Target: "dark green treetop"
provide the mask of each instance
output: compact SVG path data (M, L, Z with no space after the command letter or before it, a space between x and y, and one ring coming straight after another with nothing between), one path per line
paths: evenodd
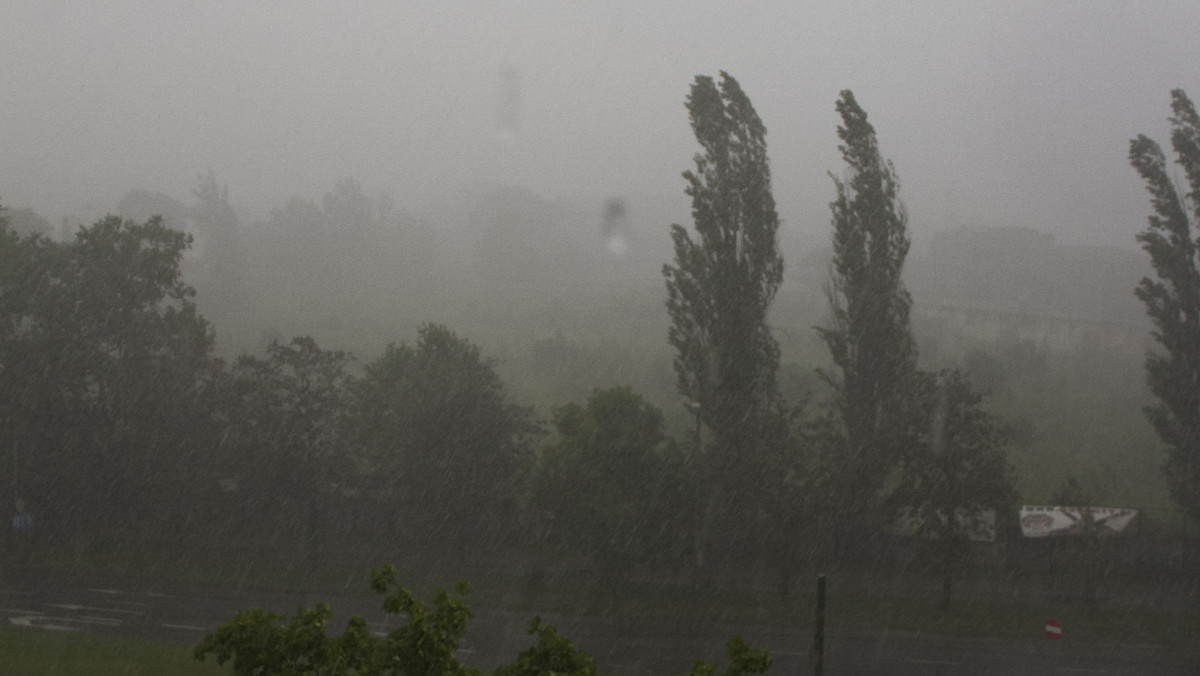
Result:
M232 382L226 400L229 442L240 449L243 455L263 464L257 470L267 472L262 478L269 483L287 475L299 483L294 487L304 493L311 490L313 477L330 480L333 468L344 464L352 443L347 426L346 407L353 378L347 371L353 359L348 353L322 349L312 337L302 336L285 343L274 341L267 347L265 359L245 354L238 358L232 369Z
M492 360L483 356L479 347L440 324L421 325L416 345L389 345L380 357L366 366L364 377L356 389L356 423L367 463L395 487L408 524L428 526L425 534L448 544L464 545L479 537L500 535L514 515L522 474L529 462L528 438L540 431L528 408L511 403Z
M554 517L554 536L567 549L599 565L608 582L617 582L634 573L639 563L677 563L687 537L686 517L690 504L680 486L682 469L676 461L673 443L664 434L662 413L626 386L594 391L583 406L571 403L553 410L557 441L542 453L534 487L534 503Z

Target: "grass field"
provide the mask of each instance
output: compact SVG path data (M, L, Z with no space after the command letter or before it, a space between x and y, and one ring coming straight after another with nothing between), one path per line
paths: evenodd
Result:
M0 626L0 676L209 676L229 673L229 668L220 668L210 660L201 664L192 657L193 646L189 644L148 641L118 637Z

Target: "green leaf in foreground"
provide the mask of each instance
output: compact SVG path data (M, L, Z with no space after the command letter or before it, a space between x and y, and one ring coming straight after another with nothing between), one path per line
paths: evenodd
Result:
M262 609L245 610L204 639L194 650L195 659L203 661L211 654L221 666L231 662L235 676L320 676L331 675L478 676L480 670L460 663L455 656L472 615L464 600L469 588L463 582L455 586L453 594L437 588L430 607L416 598L411 591L398 585L394 568L386 566L371 572L371 588L383 596L383 610L406 619L406 625L383 636L370 633L360 615L351 619L341 637L328 636L328 623L332 613L326 604L301 609L290 619ZM595 658L558 634L556 628L534 617L527 631L537 641L519 654L514 662L497 667L493 676L600 676ZM762 673L771 665L766 647L754 651L738 636L726 645L730 664L726 676ZM715 666L698 661L692 673L696 676L715 675Z

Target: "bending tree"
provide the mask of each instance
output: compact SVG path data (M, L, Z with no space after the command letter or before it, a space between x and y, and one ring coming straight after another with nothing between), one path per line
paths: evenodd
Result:
M753 505L764 466L758 446L758 433L775 400L779 350L767 324L767 311L782 280L783 263L777 249L778 218L771 189L764 126L735 79L722 71L719 87L709 76L697 76L686 103L693 131L704 152L695 155L695 170L683 173L688 185L685 192L691 197L696 239L682 225L671 225L676 264L664 266L670 319L669 341L677 353L674 361L678 390L688 399L698 419L712 432L711 454L707 457L709 484L708 513L729 516L731 524L743 523L735 532L746 532L744 518L755 513Z
M1136 236L1150 256L1158 279L1143 278L1136 290L1155 326L1154 336L1163 350L1147 355L1146 366L1149 387L1159 402L1145 411L1169 452L1164 469L1172 495L1189 517L1200 522L1200 272L1197 268L1197 244L1193 221L1200 219L1200 120L1192 102L1182 90L1172 91L1172 144L1191 190L1181 195L1169 176L1165 155L1158 144L1142 134L1130 142L1129 160L1147 184L1155 214L1150 216L1147 229Z
M899 183L891 162L881 158L874 129L849 90L844 90L835 107L843 120L837 131L842 143L839 147L849 171L845 181L832 175L838 196L831 204L834 254L831 279L827 290L834 326L818 330L829 347L836 368L840 371L839 406L846 432L845 455L833 463L834 494L848 503L839 506L844 516L866 517L873 511L887 475L897 462L904 395L915 368L916 352L909 325L910 296L900 279L909 244L906 213L897 196Z

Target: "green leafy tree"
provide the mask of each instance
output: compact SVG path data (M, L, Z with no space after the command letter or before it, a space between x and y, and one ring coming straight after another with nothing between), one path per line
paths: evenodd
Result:
M1146 372L1150 390L1159 402L1145 410L1160 439L1167 445L1167 460L1164 469L1171 494L1189 517L1200 523L1200 271L1197 267L1196 221L1200 218L1200 121L1193 103L1181 89L1172 91L1172 145L1187 182L1187 192L1181 194L1172 179L1165 155L1157 142L1141 134L1130 142L1129 158L1150 191L1154 215L1150 215L1147 229L1136 236L1150 257L1158 278L1143 278L1135 291L1155 326L1154 337L1162 349L1146 357Z
M21 481L29 445L37 433L30 424L33 411L26 389L33 374L23 370L25 365L17 356L30 346L26 345L26 320L31 300L28 284L34 259L29 239L24 241L10 225L7 209L0 205L0 381L5 384L0 389L0 446L4 449L6 462L0 472L5 487L11 487L11 497L21 498L24 493Z
M501 536L514 524L520 487L528 462L527 438L539 431L529 409L510 403L492 361L483 357L479 348L442 325L429 324L419 327L417 345L389 345L382 356L366 366L364 378L356 390L356 422L361 435L366 460L377 475L384 477L393 491L397 530L416 538L463 547L485 536Z
M331 612L327 604L301 609L290 619L259 608L239 612L231 622L221 625L194 648L194 658L203 661L212 656L219 666L230 664L235 676L340 676L354 673L363 676L478 676L480 670L460 662L456 655L473 615L465 600L469 588L463 583L456 584L452 593L437 588L430 606L422 602L409 590L398 585L393 567L387 566L371 571L371 588L383 597L383 610L404 619L405 624L383 636L371 633L361 615L351 618L341 636L328 635ZM527 629L537 642L522 651L512 663L500 665L492 673L496 676L600 676L596 660L535 616ZM766 648L753 649L738 636L728 642L726 651L731 664L723 674L734 676L766 672L771 662ZM690 674L694 676L716 676L716 666L698 660Z
M242 231L236 242L245 260L255 260L258 265L243 268L247 298L234 310L251 306L281 327L295 326L294 334L318 325L327 331L362 325L362 317L415 313L421 294L413 294L414 288L426 288L429 274L438 264L431 232L404 214L387 194L367 195L358 181L344 177L320 200L294 196L272 211L266 221ZM210 201L219 207L222 201Z
M69 523L86 536L155 521L144 517L177 514L196 458L204 457L213 439L205 402L214 379L215 363L211 358L213 335L208 323L195 311L194 290L181 279L180 263L190 241L186 234L168 228L156 217L143 224L108 216L89 227L81 227L73 241L60 244L35 235L18 241L6 234L3 245L18 264L6 269L3 294L5 318L3 364L8 415L21 422L8 431L23 450L13 464L35 503L56 505L58 524Z
M1051 495L1048 505L1080 507L1081 526L1080 537L1054 539L1052 555L1059 573L1065 569L1067 579L1075 583L1081 583L1079 590L1083 599L1093 607L1097 599L1097 593L1111 563L1111 554L1107 555L1103 548L1103 543L1097 532L1095 519L1088 508L1096 504L1089 490L1085 489L1073 475L1064 480Z
M331 192L325 195L322 201L323 210L335 230L365 231L377 227L386 220L392 207L390 199L383 195L378 201L362 193L361 184L356 179L345 177L338 181Z
M667 306L671 322L668 339L675 352L674 364L678 391L687 398L700 421L711 431L712 444L707 461L709 516L721 518L725 525L715 528L725 546L754 529L745 527L757 512L756 498L765 470L758 444L759 432L777 396L776 379L780 351L767 323L768 309L782 280L783 262L777 248L778 218L773 197L765 139L766 129L736 80L722 71L719 85L709 76L697 76L686 102L692 129L703 151L695 156L695 170L683 173L691 200L696 239L683 225L670 226L676 262L663 268L668 294Z
M626 387L595 391L583 406L572 403L554 410L554 425L559 438L543 453L538 471L535 493L536 505L554 515L554 529L568 549L599 565L605 579L620 581L640 562L682 558L688 533L686 493L676 485L673 445L664 434L662 413Z
M383 607L388 613L404 617L405 625L382 637L372 634L361 616L352 617L341 637L327 635L331 612L328 605L320 604L312 608L301 608L285 625L283 616L261 609L242 610L231 622L220 626L195 648L194 657L202 661L211 655L220 666L230 662L236 676L335 676L350 673L358 674L420 676L470 676L480 673L475 669L461 664L455 656L472 615L464 600L467 589L463 584L456 586L454 595L442 589L435 590L432 609L419 601L412 592L396 584L394 568L385 566L371 573L371 588L383 597Z
M586 652L575 648L571 641L559 635L553 625L543 624L539 616L535 616L526 631L537 638L536 644L522 651L513 663L499 666L494 672L494 676L599 676L598 666L594 658Z
M901 479L889 499L894 513L903 512L919 526L911 535L932 540L941 560L943 584L943 605L951 601L953 579L972 539L995 537L996 521L1014 507L1016 495L1011 483L1010 470L1005 450L1010 437L1003 425L983 408L981 395L974 390L966 376L957 370L945 370L938 373L917 372L908 401L910 424L903 453Z
M219 183L214 172L210 170L201 175L192 193L196 203L191 210L193 228L200 240L198 270L201 280L197 282L206 305L222 317L227 317L232 311L244 308L245 294L245 273L239 223L236 213L229 201L227 186Z
M833 326L818 330L829 347L837 371L838 401L847 436L841 458L835 461L833 478L837 485L830 492L849 504L838 505L844 517L869 518L888 473L895 468L899 451L896 442L906 390L916 364L916 351L909 324L911 299L900 278L909 246L906 212L897 195L899 184L892 163L881 158L874 128L850 91L844 90L835 107L843 120L837 131L842 142L839 147L849 174L844 180L833 176L837 198L831 203L834 253L831 280L827 288Z
M730 664L723 673L724 676L743 676L747 674L765 673L770 667L771 663L769 652L765 646L758 649L751 648L740 636L735 636L726 643L726 654ZM692 676L715 676L718 672L715 664L697 660L690 674Z
M314 566L319 559L320 497L322 488L347 479L353 455L353 438L347 429L348 396L353 380L347 369L353 357L344 352L324 350L310 337L295 337L288 344L270 343L265 359L244 354L235 362L224 401L227 425L226 450L233 466L241 466L253 487L251 493L274 494L277 522L301 524L304 529L302 539L308 543L308 562ZM285 518L298 513L304 515L302 519Z
M8 218L8 210L0 203L0 340L5 346L22 332L23 319L29 299L22 282L30 263L29 247L23 245L21 235L12 227ZM9 352L6 346L5 353Z
M161 218L164 225L176 231L187 232L192 220L192 210L184 203L166 193L141 189L131 189L124 194L115 207L115 214L136 222L144 222L156 217Z
M49 237L53 235L55 229L46 218L29 208L7 210L7 219L12 230L21 237L35 234Z
M836 417L827 406L813 408L805 400L778 412L772 425L764 429L764 446L767 464L772 477L761 486L761 502L766 528L764 536L766 561L778 571L779 594L782 599L789 596L797 564L802 558L802 553L824 533L843 527L836 512L827 509L823 493L828 487L829 470L827 449L837 447L843 436Z

